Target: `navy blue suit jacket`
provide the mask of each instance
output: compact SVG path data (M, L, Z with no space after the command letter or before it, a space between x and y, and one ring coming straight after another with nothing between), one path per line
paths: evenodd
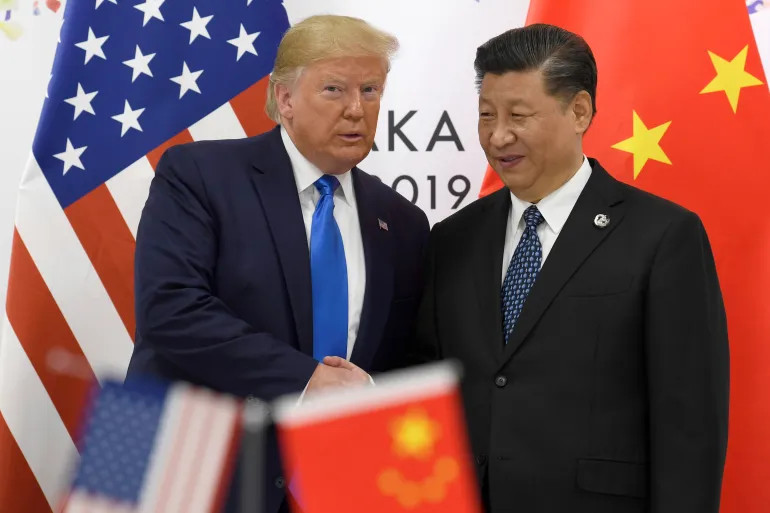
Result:
M312 358L312 310L310 264L307 238L291 164L277 129L250 139L198 142L170 148L159 162L138 230L135 262L136 344L127 374L148 374L171 380L182 380L243 397L251 396L268 401L281 395L303 391L318 363ZM424 213L374 177L354 167L352 173L365 255L366 288L359 330L351 361L372 374L405 365L421 291L423 258L430 226ZM283 498L283 480L273 435L268 438L266 512L276 511Z

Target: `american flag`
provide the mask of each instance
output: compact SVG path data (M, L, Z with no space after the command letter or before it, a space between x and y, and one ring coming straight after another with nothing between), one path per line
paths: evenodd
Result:
M72 489L62 508L63 513L129 513L138 512L187 513L209 513L220 509L229 485L229 479L241 431L241 406L233 399L181 384L170 387L158 383L132 380L124 385L107 381L95 397L82 445L82 454Z
M167 146L195 140L255 136L273 125L263 112L267 81L281 37L290 24L281 0L69 0L48 90L29 161L19 193L6 306L0 337L0 510L4 513L53 511L66 480L67 461L76 448L79 418L89 385L107 371L124 373L132 351L135 327L133 295L133 260L136 230L156 163ZM62 354L70 364L61 365ZM79 379L71 378L73 367Z

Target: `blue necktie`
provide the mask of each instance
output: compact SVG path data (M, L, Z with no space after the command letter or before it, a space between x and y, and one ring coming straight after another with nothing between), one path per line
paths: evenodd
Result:
M507 342L520 314L526 299L536 279L540 269L542 258L542 247L536 231L538 225L545 219L534 204L526 209L523 215L526 226L508 267L501 291L501 298L504 341Z
M310 240L311 273L313 316L313 357L320 362L325 356L347 357L348 314L348 291L347 272L344 248L340 230L333 216L334 206L334 192L340 184L336 176L324 175L314 183L321 195L313 215Z

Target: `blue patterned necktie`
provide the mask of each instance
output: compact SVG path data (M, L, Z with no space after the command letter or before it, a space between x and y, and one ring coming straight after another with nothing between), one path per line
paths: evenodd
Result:
M313 357L320 362L325 356L347 357L348 314L348 291L347 272L344 248L340 230L333 216L334 206L334 192L340 184L336 176L324 175L313 184L321 194L312 218L310 246L313 318Z
M524 231L512 257L501 290L501 299L504 340L506 344L523 307L525 301L536 279L540 269L542 260L542 247L536 231L538 225L545 219L534 204L526 209L523 215L526 225Z

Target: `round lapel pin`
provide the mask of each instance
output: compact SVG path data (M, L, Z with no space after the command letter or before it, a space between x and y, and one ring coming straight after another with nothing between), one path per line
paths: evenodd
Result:
M610 221L610 217L605 214L599 214L595 216L594 221L594 225L599 228L605 228L609 225Z

